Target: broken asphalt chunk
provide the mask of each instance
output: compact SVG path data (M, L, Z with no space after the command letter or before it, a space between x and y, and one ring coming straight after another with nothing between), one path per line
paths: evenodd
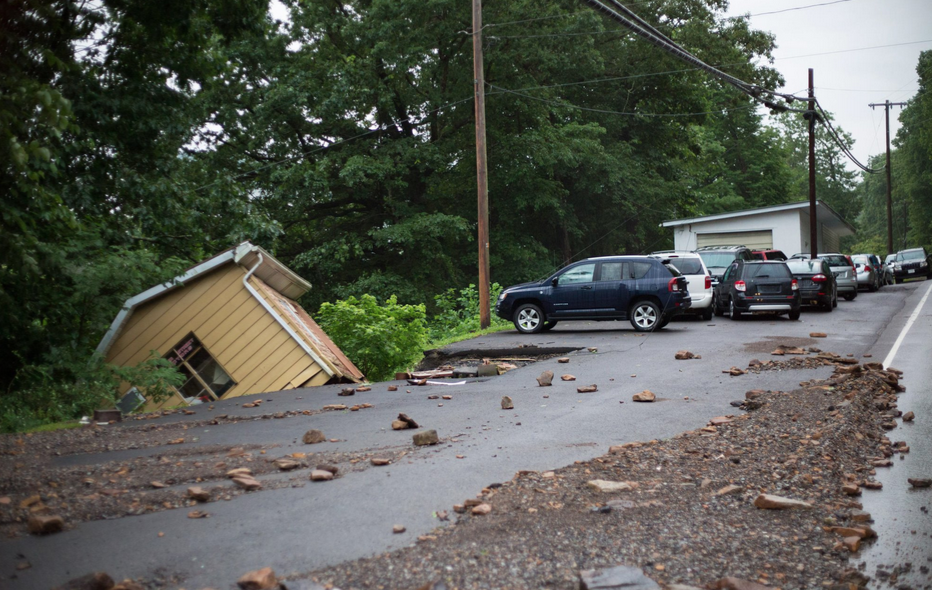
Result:
M580 590L660 590L660 585L644 575L640 568L625 566L617 566L601 569L580 571Z
M540 386L551 386L554 374L551 370L544 371L536 380Z
M64 528L64 521L62 517L55 515L32 514L28 520L28 529L30 533L37 535L43 535L61 532Z
M439 443L439 438L436 431L432 429L419 432L413 435L413 441L414 445L419 446L433 445Z
M309 479L312 481L328 481L333 480L334 474L329 471L319 469L315 469L310 472Z

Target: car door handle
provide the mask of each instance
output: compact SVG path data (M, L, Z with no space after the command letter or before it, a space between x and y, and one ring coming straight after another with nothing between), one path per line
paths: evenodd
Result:
M581 289L582 290L592 290L593 287L590 285L586 286L582 286Z

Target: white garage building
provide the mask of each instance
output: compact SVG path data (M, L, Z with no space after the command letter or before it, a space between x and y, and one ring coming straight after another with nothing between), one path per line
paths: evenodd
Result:
M705 246L743 245L753 250L775 249L783 251L788 257L801 252L810 253L810 224L809 201L794 203L686 219L665 221L660 226L674 228L674 249L679 250L693 250ZM827 204L817 200L817 232L819 252L839 252L840 237L854 235L855 229Z

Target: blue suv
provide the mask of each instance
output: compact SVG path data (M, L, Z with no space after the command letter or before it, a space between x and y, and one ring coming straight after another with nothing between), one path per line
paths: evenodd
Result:
M544 280L510 287L502 292L496 304L495 311L498 316L512 321L519 332L532 333L552 329L560 320L629 320L636 331L648 332L663 328L673 316L680 314L690 306L690 299L685 278L667 260L641 256L613 256L587 259L571 264Z

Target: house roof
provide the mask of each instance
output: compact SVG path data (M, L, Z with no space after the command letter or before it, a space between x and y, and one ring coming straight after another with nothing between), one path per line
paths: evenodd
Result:
M735 218L754 216L793 210L809 209L809 200L798 202L718 214L685 219L663 221L660 227L674 227ZM855 228L826 203L816 200L817 220L837 233L842 236L855 234Z
M226 264L235 263L248 268L254 267L261 253L264 263L255 271L255 275L281 294L295 300L310 290L311 285L288 268L261 247L246 241L236 247L220 253L190 268L184 273L163 284L157 285L127 300L96 349L101 355L105 355L136 308L145 303L196 279Z

